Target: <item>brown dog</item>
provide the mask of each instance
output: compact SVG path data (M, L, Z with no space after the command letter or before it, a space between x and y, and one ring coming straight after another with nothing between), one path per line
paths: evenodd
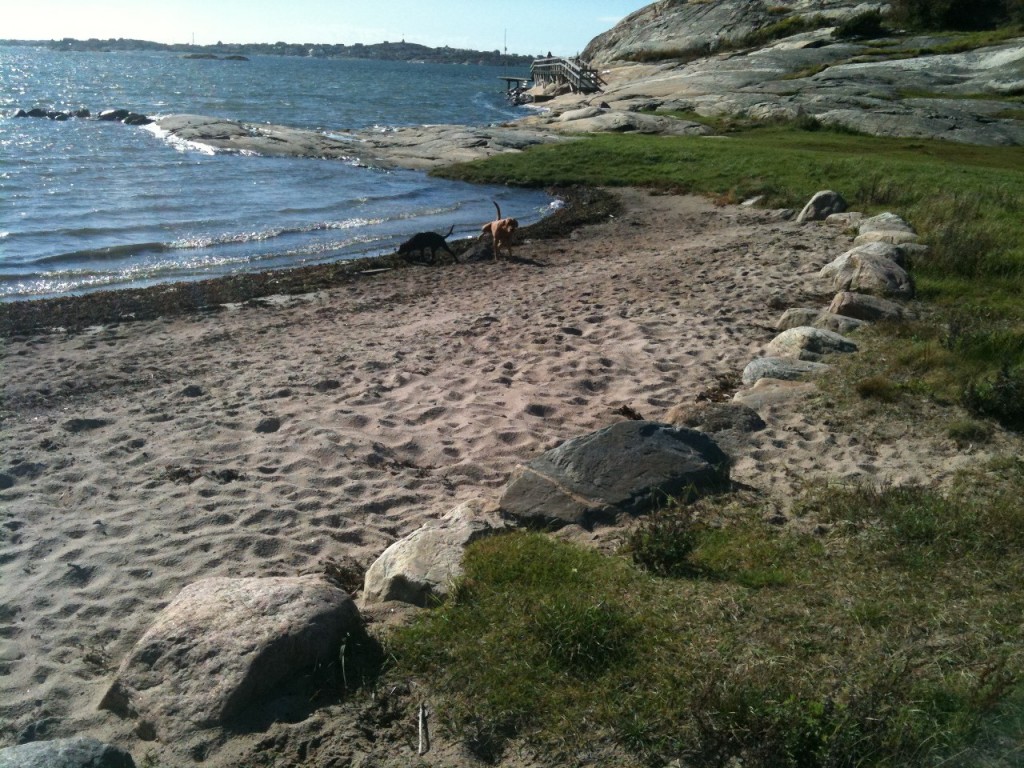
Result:
M510 259L512 255L512 237L519 225L518 220L510 217L502 218L500 207L494 202L497 213L496 220L483 224L481 237L487 234L492 235L494 256L496 261L502 248L506 248Z

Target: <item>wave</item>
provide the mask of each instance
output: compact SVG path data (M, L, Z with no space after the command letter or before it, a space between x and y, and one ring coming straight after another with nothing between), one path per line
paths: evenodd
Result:
M111 260L119 259L128 256L136 256L142 253L160 253L170 251L171 247L167 244L159 242L147 242L82 249L44 257L34 260L33 264L42 264L55 265L86 261Z
M356 229L385 223L387 219L354 218L340 221L326 221L291 227L277 227L259 231L227 233L211 235L203 235L181 238L168 245L169 249L180 250L203 249L226 245L237 245L267 241L292 235L300 235L323 231Z

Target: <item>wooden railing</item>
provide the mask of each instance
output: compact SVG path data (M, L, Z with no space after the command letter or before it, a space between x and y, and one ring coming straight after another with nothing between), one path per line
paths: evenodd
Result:
M535 84L568 84L573 91L579 93L590 93L599 92L604 83L597 70L591 68L577 58L566 59L558 57L551 57L535 60L531 66L531 75Z

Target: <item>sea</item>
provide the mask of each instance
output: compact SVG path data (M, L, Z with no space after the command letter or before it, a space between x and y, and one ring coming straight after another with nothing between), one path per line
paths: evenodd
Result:
M13 118L16 109L90 110L94 117L104 109L123 108L152 117L188 113L319 130L329 134L351 130L389 131L402 126L433 124L487 125L522 117L528 108L508 104L499 75L524 75L501 67L253 55L248 61L190 59L173 52L76 52L0 44L0 301L26 300L307 265L389 253L415 232L433 230L458 238L478 235L481 224L493 218L493 199L525 224L541 219L559 204L541 191L476 185L433 178L422 172L380 169L337 160L271 157L218 151L171 139L156 129L83 119Z

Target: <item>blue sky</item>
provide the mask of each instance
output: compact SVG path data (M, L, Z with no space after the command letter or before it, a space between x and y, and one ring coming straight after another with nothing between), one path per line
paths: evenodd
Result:
M12 39L109 38L136 38L168 43L191 42L209 44L218 42L369 43L403 40L426 45L491 50L507 48L510 53L572 55L582 50L593 37L611 28L620 18L648 4L645 0L334 0L48 0L26 0L6 9L0 22L0 38Z

